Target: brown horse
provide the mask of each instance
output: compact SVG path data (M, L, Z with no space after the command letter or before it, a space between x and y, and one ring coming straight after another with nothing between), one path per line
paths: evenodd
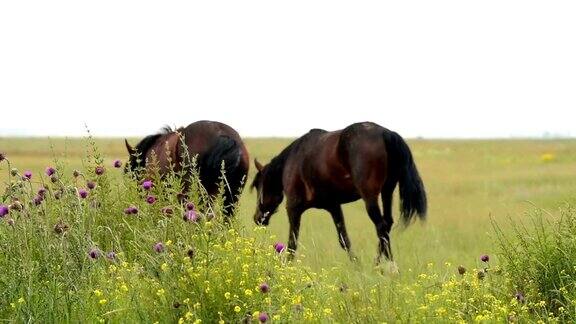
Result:
M222 123L213 121L197 121L184 128L180 128L175 131L166 126L159 134L148 136L141 140L134 148L130 146L127 140L125 142L130 158L129 162L126 166L126 170L146 169L146 163L154 155L161 175L167 173L170 169L170 163L176 172L180 170L185 148L190 158L197 157L197 165L199 169L200 181L210 196L217 194L221 180L222 161L224 164L227 184L225 194L226 204L224 212L226 216L231 216L239 194L243 187L249 168L249 159L248 152L238 133L231 127Z
M363 199L368 214L375 226L379 240L379 250L377 261L383 256L392 261L392 254L389 234L393 224L392 211L392 200L395 187L399 183L402 215L405 224L409 224L415 215L425 219L427 204L425 189L408 146L399 134L370 122L353 124L341 130L331 132L315 129L294 141L264 167L255 159L258 171L251 187L257 189L258 199L254 221L258 224L267 225L286 194L286 205L290 227L288 248L292 258L297 246L301 216L309 208L325 209L331 214L337 230L340 245L352 256L350 243L344 222L341 204ZM385 213L381 213L378 201L380 195Z

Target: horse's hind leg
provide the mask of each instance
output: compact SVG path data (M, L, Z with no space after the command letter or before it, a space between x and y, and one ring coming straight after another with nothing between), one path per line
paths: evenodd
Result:
M383 254L387 259L391 260L392 256L390 252L389 243L390 243L389 234L386 229L386 225L379 208L377 196L370 197L364 198L366 208L369 216L373 223L374 223L379 240L379 253L376 262L379 263L381 258Z
M393 205L393 194L396 184L395 182L391 182L387 181L382 190L381 194L383 209L383 226L388 238L386 248L387 256L389 260L393 260L390 237L390 232L393 225L392 209Z
M351 245L345 225L345 222L343 216L342 209L340 205L336 205L327 209L330 213L332 217L337 230L338 238L340 245L348 254L351 260L355 260L356 258L351 250Z

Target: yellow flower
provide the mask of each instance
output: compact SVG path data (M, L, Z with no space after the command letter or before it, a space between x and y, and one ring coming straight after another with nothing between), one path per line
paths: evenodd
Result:
M554 160L555 160L556 156L554 154L550 153L546 153L541 155L541 160L544 162L550 162Z
M126 284L122 284L120 287L120 288L123 292L127 292L128 290L128 288Z
M219 320L219 322L217 323L221 324L225 324L225 321L223 320Z
M194 321L194 324L199 324L203 321L200 319L198 319Z
M99 297L103 295L102 291L101 291L97 289L93 291L94 295L97 297Z
M327 315L332 315L332 311L331 308L325 308L323 312Z
M275 321L279 321L280 319L280 315L277 314L273 316L273 320Z
M21 296L18 300L18 303L23 304L25 301L26 300L22 297Z
M234 309L235 312L238 313L241 311L241 307L239 306L235 306Z
M179 318L179 319L178 323L181 324L183 324L185 322L184 318Z
M253 293L251 289L246 289L244 293L245 293L246 296L252 296Z
M172 240L169 240L164 243L166 244L164 245L169 246L173 243Z
M158 289L157 291L157 295L159 296L163 296L165 294L165 290L161 288L162 289Z
M100 305L103 305L107 303L107 300L105 299L101 299L99 302Z
M161 270L165 272L168 271L169 267L167 263L163 263L161 266Z
M188 304L190 300L188 299L190 298L186 298L186 300L185 298L183 302L185 303L183 304Z
M230 295L231 296L230 292L226 292L224 295L224 296L226 299L230 299Z
M189 320L191 320L193 316L194 315L190 312L188 312L185 314L185 318Z

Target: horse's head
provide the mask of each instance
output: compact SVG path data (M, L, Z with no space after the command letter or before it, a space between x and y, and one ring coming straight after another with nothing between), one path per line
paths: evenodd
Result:
M254 220L257 225L261 225L268 226L271 217L276 211L283 199L283 193L281 175L271 174L270 165L263 166L255 159L255 165L258 171L250 188L256 188L257 192L257 207L254 216Z
M125 167L124 172L127 173L131 171L134 172L138 169L139 165L138 161L137 150L130 145L126 139L125 140L125 145L128 152L129 156L128 162L125 165Z

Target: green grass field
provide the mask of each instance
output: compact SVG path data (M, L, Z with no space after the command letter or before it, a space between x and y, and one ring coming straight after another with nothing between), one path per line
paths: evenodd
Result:
M521 219L525 211L540 207L553 213L567 202L576 202L576 140L493 140L487 141L453 140L410 140L410 144L429 197L429 210L427 222L414 224L405 230L397 225L392 236L394 253L400 269L413 268L417 270L430 262L475 265L480 254L492 252L491 242L487 237L491 232L491 217L505 225L508 218ZM69 162L71 167L81 167L86 148L82 139L18 139L0 139L0 149L8 154L13 164L23 170L28 168L37 174L42 174L45 167L51 164L54 156ZM310 210L303 217L299 253L305 254L310 265L317 267L329 267L335 264L348 263L348 258L338 245L336 232L330 216L324 211ZM376 254L376 240L374 228L367 215L361 201L344 206L345 217L354 250L366 266L370 266ZM252 160L255 156L262 162L267 162L289 143L290 139L250 139L246 141ZM97 139L97 144L109 163L116 158L125 160L127 155L122 139ZM247 226L253 226L252 218L255 208L255 193L246 189L242 196L238 216ZM287 239L287 217L284 209L280 208L279 213L273 216L270 227L272 232L283 240ZM545 154L551 154L555 157L550 162L545 159ZM7 170L0 174L0 181L5 181ZM248 181L252 181L254 169L252 164Z
M558 209L568 203L576 203L576 140L408 140L427 191L429 204L428 220L424 223L418 222L405 229L395 225L392 235L393 252L400 271L399 281L410 283L418 273L433 270L440 273L456 272L456 266L461 264L468 268L480 267L479 255L486 254L495 257L494 235L491 219L496 220L506 232L510 219L523 221L527 211L542 207L553 216L558 214ZM318 271L337 267L341 277L361 287L394 277L375 270L373 260L376 255L377 242L374 228L367 215L361 202L344 205L344 213L353 249L360 261L353 265L338 245L335 228L328 213L315 210L304 213L298 255L304 255L303 263ZM53 156L65 162L72 168L81 168L86 151L86 142L80 139L0 138L0 149L20 171L30 169L39 177L47 165L53 165ZM267 162L289 143L290 139L251 139L246 140L252 160L255 156L262 162ZM115 159L126 160L127 154L122 139L97 139L96 143L104 155L107 166ZM253 227L252 217L255 207L255 193L247 189L242 196L237 217L249 228ZM286 212L281 207L278 213L272 217L269 231L281 241L286 241L288 233ZM4 163L0 170L0 182L4 184L9 172ZM252 180L254 169L252 164L248 182ZM399 214L395 207L395 220Z

